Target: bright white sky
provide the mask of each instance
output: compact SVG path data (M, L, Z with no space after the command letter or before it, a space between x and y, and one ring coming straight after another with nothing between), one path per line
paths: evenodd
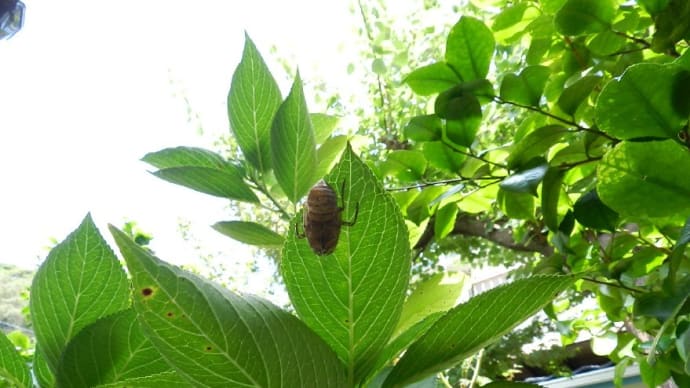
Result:
M177 232L179 218L192 221L192 233L215 250L235 253L245 251L242 246L208 228L217 221L229 219L225 201L159 180L148 173L149 166L138 160L146 153L181 144L210 148L214 138L228 130L225 101L232 74L240 58L246 29L266 59L271 60L270 47L274 45L297 67L306 81L332 73L346 79L346 65L357 57L340 50L342 43L357 40L355 29L362 23L348 12L349 1L298 0L292 1L150 0L146 1L26 0L25 27L10 40L0 41L0 171L2 186L0 197L0 262L34 268L45 257L51 236L61 241L90 211L102 233L107 236L106 223L120 224L129 219L154 236L152 247L161 258L177 263L193 263L197 255ZM181 90L199 115L205 132L201 137L189 121ZM280 65L268 63L285 92L289 85Z

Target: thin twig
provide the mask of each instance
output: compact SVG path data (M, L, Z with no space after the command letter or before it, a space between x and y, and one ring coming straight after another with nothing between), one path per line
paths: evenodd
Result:
M442 139L442 143L450 147L453 151L461 154L484 162L491 165L505 169L509 169L506 165L499 163L494 162L487 159L483 157L470 152L465 151L459 148L455 145Z
M479 371L481 366L482 357L483 357L484 350L483 348L477 353L476 358L476 362L472 377L469 384L469 388L473 388L479 375Z
M378 92L382 111L383 124L386 134L390 134L391 130L388 120L386 106L386 93L384 92L384 88L383 83L379 74L376 75ZM368 19L361 0L358 0L358 6L362 19L368 40L369 40L369 45L373 55L376 59L376 53L374 49L373 44L374 39Z
M645 293L645 290L640 289L627 286L621 283L615 283L599 280L593 278L587 277L582 277L583 280L598 284L614 287L623 289L636 293Z
M385 190L389 192L408 191L416 189L421 189L425 187L436 186L440 186L454 183L465 182L470 182L478 180L494 180L499 181L504 179L508 176L486 176L482 177L478 177L474 178L464 177L442 180L438 181L426 182L413 185L392 188L388 188Z

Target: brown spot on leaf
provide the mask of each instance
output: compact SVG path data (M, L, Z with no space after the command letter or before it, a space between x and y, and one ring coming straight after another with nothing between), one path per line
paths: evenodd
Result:
M174 313L170 311L166 313L166 316L170 318L172 318L174 315Z
M141 292L144 297L148 297L152 295L153 293L153 289L149 287L144 287Z

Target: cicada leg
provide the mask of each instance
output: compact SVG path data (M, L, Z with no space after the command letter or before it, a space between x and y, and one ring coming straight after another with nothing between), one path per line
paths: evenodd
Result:
M356 222L358 216L359 208L359 203L356 203L356 209L354 217L351 221L341 221L341 225L348 226L353 226ZM341 188L341 197L342 205L339 209L340 211L344 210L345 198L345 180L343 180Z

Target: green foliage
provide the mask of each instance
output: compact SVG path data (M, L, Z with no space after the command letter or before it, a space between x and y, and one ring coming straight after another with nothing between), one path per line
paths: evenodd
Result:
M344 135L335 116L309 112L299 74L284 101L269 69L248 36L228 94L230 125L239 149L231 149L227 157L202 149L178 146L145 155L159 178L264 211L272 217L224 221L213 226L220 232L248 244L275 248L284 243L279 267L298 318L261 299L233 293L154 257L117 229L111 228L133 284L128 291L125 272L87 215L81 226L53 250L36 275L32 287L31 310L38 340L32 369L40 386L98 385L321 386L401 386L424 380L469 358L545 306L567 343L583 329L594 335L593 343L618 363L618 374L634 359L646 384L657 385L672 377L680 385L688 381L689 316L687 298L690 282L687 245L690 241L690 100L689 7L683 0L639 1L639 5L610 0L473 1L473 5L490 4L498 13L469 6L444 36L431 27L410 38L432 46L422 36L445 38L445 54L429 48L418 56L413 45L381 19L370 21L360 3L370 50L364 62L372 78L370 93L377 98L360 126L376 142L357 148L354 136ZM456 305L458 286L443 289L432 272L440 256L456 255L506 265L524 263L523 278ZM339 207L333 216L341 237L334 253L317 257L295 227L302 220L297 204L322 176L335 189ZM553 299L565 289L575 301L585 292L595 295L600 308L566 321ZM17 352L6 341L0 348L0 371L5 379L26 385L26 371ZM383 15L377 2L368 5L371 16ZM409 294L411 274L422 282ZM391 85L408 84L409 90L394 93ZM633 329L628 333L613 333L621 324ZM126 361L137 360L146 366L138 369Z

